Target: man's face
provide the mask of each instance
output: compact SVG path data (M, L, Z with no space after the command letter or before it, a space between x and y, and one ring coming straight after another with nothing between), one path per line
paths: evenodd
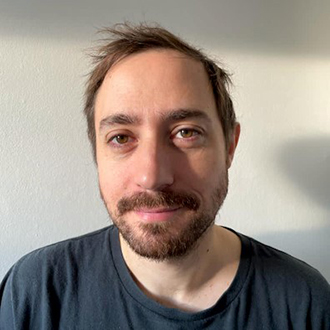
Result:
M232 159L232 154L227 154L221 125L217 113L211 86L202 64L175 51L169 50L152 50L129 56L118 63L109 71L99 91L95 106L96 145L99 182L102 197L112 219L122 236L133 250L142 256L159 260L182 256L192 249L205 231L213 224L215 216L227 193L228 180L227 171Z

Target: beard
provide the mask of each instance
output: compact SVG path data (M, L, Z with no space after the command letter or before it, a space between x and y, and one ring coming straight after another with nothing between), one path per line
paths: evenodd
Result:
M101 189L101 196L112 220L121 235L135 253L141 256L152 260L159 261L181 258L185 256L199 245L198 243L205 232L214 224L216 215L222 204L228 192L228 171L226 170L221 177L219 184L212 193L211 198L211 205L203 207L200 199L194 194L190 192L161 191L152 193L140 192L128 197L123 197L117 202L117 211L112 213ZM187 219L183 226L180 219L172 219L168 221L153 223L147 223L139 222L138 224L130 223L128 217L125 217L129 212L143 208L156 208L154 207L183 208Z

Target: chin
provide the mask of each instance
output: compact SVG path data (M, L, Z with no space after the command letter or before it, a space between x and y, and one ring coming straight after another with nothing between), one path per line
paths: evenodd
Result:
M128 221L123 217L115 219L114 222L124 240L135 253L142 257L157 261L161 261L173 259L181 258L189 254L197 245L203 235L214 223L214 216L206 216L196 215L187 222L186 227L176 228L176 223L172 221L156 223L141 223L135 226L129 225Z

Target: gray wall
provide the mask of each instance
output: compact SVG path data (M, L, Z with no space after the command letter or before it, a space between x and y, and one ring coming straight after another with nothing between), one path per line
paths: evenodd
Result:
M242 130L241 140L230 176L230 193L217 221L291 253L316 267L330 280L330 95L330 58L329 25L330 1L312 1L219 0L209 1L127 1L98 0L92 1L0 0L0 175L0 278L19 257L38 247L105 226L110 222L99 198L96 173L85 132L85 123L82 114L83 88L89 62L82 52L95 40L95 28L125 20L136 22L143 20L158 22L219 58L233 75L234 87L232 91Z

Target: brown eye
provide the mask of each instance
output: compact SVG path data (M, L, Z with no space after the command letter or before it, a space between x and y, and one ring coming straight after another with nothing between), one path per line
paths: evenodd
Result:
M127 135L118 135L113 138L113 139L115 142L116 143L120 144L124 144L128 142L129 138Z
M195 148L200 147L205 140L205 134L203 130L203 129L196 128L196 129L193 127L189 127L185 126L187 127L178 128L175 132L171 137L173 144L179 148Z
M195 132L193 131L195 130L187 129L181 129L180 132L181 137L184 138L189 138L193 136Z

